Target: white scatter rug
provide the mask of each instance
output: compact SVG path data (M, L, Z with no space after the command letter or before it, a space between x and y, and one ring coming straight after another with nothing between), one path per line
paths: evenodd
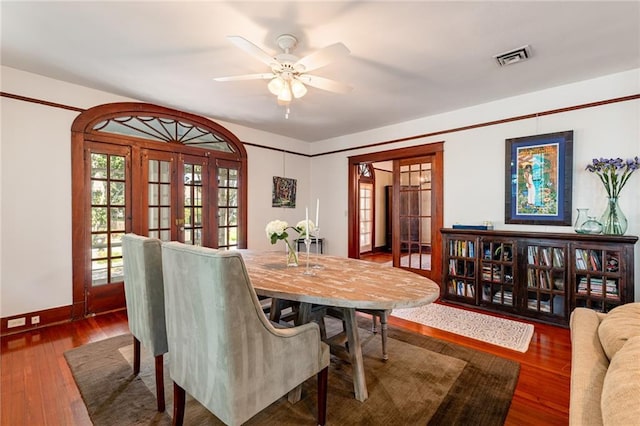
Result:
M436 303L432 303L421 307L415 308L393 310L391 315L397 317L485 342L521 352L527 352L534 330L534 325L492 316L447 306Z

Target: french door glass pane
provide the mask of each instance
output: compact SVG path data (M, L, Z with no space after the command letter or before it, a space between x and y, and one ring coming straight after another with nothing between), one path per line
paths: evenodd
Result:
M166 241L170 240L172 222L171 219L171 192L172 188L171 179L171 161L155 160L152 159L148 161L148 174L147 178L148 194L148 235Z
M238 224L237 210L238 202L238 170L236 169L218 166L217 171L218 192L217 196L218 208L218 248L237 248Z
M184 240L185 244L202 245L203 219L202 221L203 201L203 166L200 164L195 164L184 162L184 173L183 177L184 183Z
M91 208L91 282L93 286L122 281L122 259L121 236L125 231L126 221L125 203L126 203L125 156L105 153L91 152L90 157L91 168L90 166Z

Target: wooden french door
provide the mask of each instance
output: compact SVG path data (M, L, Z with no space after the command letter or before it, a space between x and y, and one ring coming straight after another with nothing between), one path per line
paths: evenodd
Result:
M359 203L359 181L362 164L394 160L394 180L391 200L392 224L392 249L394 266L407 269L432 279L437 282L441 283L442 267L441 239L440 230L443 225L443 142L349 157L348 257L358 258L360 254L359 245L360 216Z
M433 212L432 181L433 156L425 156L423 157L395 160L393 169L394 173L393 197L394 201L392 209L392 232L394 236L392 245L393 265L412 270L426 276L431 276L433 247L432 236L433 232L432 219Z
M151 150L142 150L141 188L147 187L147 191L143 190L137 207L139 224L134 222L132 228L141 234L166 241L178 241L194 245L212 245L215 233L206 232L211 225L210 193L216 192L210 179L208 158Z

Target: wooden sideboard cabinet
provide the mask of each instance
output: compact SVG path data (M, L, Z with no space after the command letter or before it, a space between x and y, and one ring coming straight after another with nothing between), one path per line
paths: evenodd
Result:
M571 311L577 307L585 307L606 313L616 306L634 301L634 246L639 237L633 236L588 235L581 234L451 229L441 229L443 253L443 276L441 292L442 298L454 302L544 322L568 326Z

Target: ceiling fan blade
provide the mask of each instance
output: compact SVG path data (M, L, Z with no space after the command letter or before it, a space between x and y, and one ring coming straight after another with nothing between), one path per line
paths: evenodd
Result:
M305 68L299 70L305 72L314 70L324 66L342 57L350 54L349 49L342 43L336 43L316 51L302 58L295 63L294 68L299 69L300 65Z
M332 92L344 94L345 93L349 93L353 88L347 84L326 78L314 75L304 74L296 77L305 84L316 88Z
M221 77L214 78L215 81L225 82L230 81L254 80L259 79L265 80L274 78L276 74L270 73L259 73L255 74L250 74L233 76Z
M262 62L270 66L271 66L278 61L262 49L251 42L240 36L227 36L227 39L238 47L257 59Z

